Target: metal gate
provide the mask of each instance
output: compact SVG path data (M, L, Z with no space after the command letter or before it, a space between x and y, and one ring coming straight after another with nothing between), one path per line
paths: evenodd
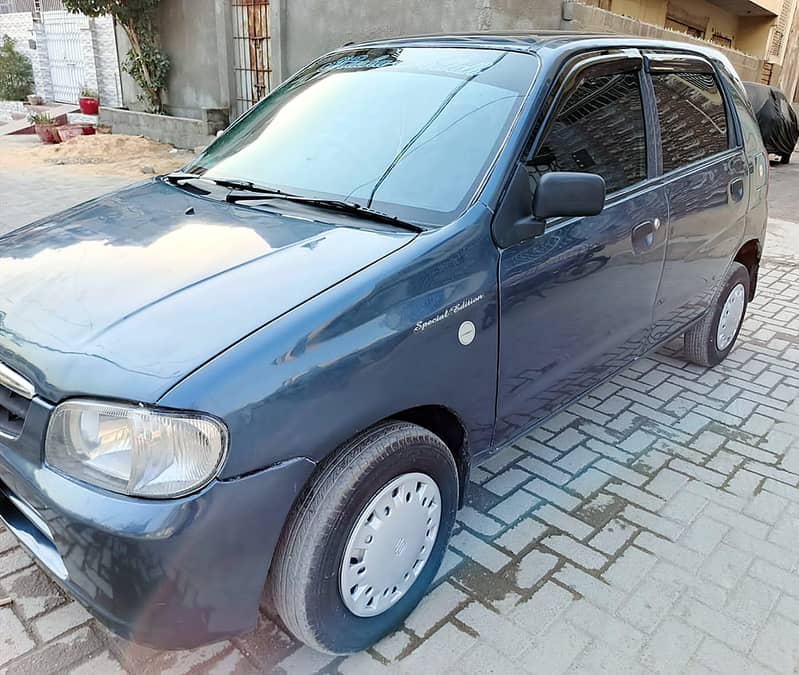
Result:
M270 44L269 25L269 0L232 0L233 21L234 73L236 97L234 111L236 117L250 108L269 92L271 85Z
M61 0L40 0L40 15L46 37L50 72L53 88L53 97L56 102L77 103L85 77L80 38L80 22L84 17L67 12L63 7Z

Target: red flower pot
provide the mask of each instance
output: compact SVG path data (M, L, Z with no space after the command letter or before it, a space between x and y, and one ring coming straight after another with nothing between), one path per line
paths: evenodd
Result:
M79 97L79 107L82 114L90 115L94 115L98 114L99 108L99 103L98 99L89 97Z
M83 135L93 135L96 133L95 126L90 124L84 124L83 126L82 124L82 129Z
M34 128L37 135L43 143L51 144L60 142L60 138L57 131L57 127L53 124L35 124Z

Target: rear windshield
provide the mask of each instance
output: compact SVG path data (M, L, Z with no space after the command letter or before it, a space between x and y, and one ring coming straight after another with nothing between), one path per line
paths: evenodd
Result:
M531 54L472 48L379 48L339 52L311 65L261 102L204 151L186 170L217 179L239 179L299 195L344 200L417 222L441 224L460 214L468 205L494 159L538 70L538 58Z

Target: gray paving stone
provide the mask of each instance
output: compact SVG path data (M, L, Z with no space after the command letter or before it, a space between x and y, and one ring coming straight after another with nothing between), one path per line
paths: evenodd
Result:
M664 499L668 500L673 496L687 483L688 479L684 475L667 468L658 472L645 487L646 490Z
M693 599L683 599L674 613L687 623L697 628L729 646L746 651L752 643L755 633L753 628L732 619L724 614Z
M468 600L468 596L460 590L456 588L446 581L434 589L423 599L417 607L405 621L405 626L418 635L423 636L460 606L465 604Z
M490 515L508 524L513 523L540 504L541 502L526 492L520 490L513 492L505 498L489 511Z
M442 627L435 632L407 657L398 663L399 672L414 674L425 672L438 673L443 671L467 652L474 644L476 639L449 623L445 623Z
M540 635L562 615L575 600L573 594L558 584L548 581L528 600L518 605L510 614L511 619L526 630L528 634L534 637Z
M598 453L594 452L583 446L578 446L561 457L555 464L559 468L572 474L577 474L601 456Z
M4 665L32 649L36 645L27 633L23 625L15 615L10 608L0 608L0 666Z
M510 558L504 553L464 530L452 537L451 546L470 558L493 572L497 572L509 562Z
M574 536L578 539L583 539L589 535L593 530L591 527L575 517L568 514L553 506L546 504L539 508L534 512L535 516L539 518L548 524Z
M738 675L765 675L771 671L759 665L712 637L706 637L697 651L694 658L707 668L720 673L734 673Z
M533 518L525 518L516 525L510 528L502 535L495 540L496 544L511 551L512 553L517 554L541 537L547 531L547 526L543 523Z
M763 629L759 634L752 650L753 657L762 663L780 673L796 672L797 667L799 667L799 625L791 622L777 614Z
M530 588L534 586L559 563L557 556L535 549L530 552L519 561L516 573L516 584L522 588Z
M655 556L634 546L629 546L602 575L605 580L613 586L630 593L648 573L658 560Z
M722 542L701 566L700 575L728 589L735 588L745 573L752 560L752 556Z
M636 545L649 551L654 554L659 558L670 562L693 572L697 570L702 563L704 557L697 553L682 546L647 532L641 532L635 539Z
M730 528L726 525L706 516L699 516L679 539L680 544L700 553L706 555L711 553L720 543Z
M588 635L564 620L556 623L536 642L532 648L524 653L523 660L527 663L534 664L538 672L555 675L566 672L582 651L591 641Z
M681 672L685 667L702 640L702 635L689 625L674 618L667 618L655 632L643 651L641 659L644 664L654 672L666 674Z
M597 606L608 611L613 612L621 605L625 598L624 594L616 589L581 570L567 564L554 575L557 580Z
M641 649L645 640L645 635L633 627L585 600L579 600L571 605L565 616L568 621L596 639L627 655L633 655Z
M553 535L543 539L542 544L552 550L564 557L569 561L573 562L586 569L597 570L601 568L607 563L607 559L604 555L565 535Z
M637 528L626 522L620 519L613 519L598 532L595 536L590 539L591 546L609 555L613 555L630 539L638 532Z
M648 633L652 632L667 615L681 594L681 588L651 576L645 579L627 599L624 605L618 610L617 615L643 632Z
M733 619L747 625L754 626L760 626L766 621L773 610L779 596L779 591L758 580L747 576L742 579L731 591L724 612ZM790 596L783 596L784 599L790 599Z
M525 485L524 489L532 493L539 498L545 503L552 504L565 511L571 511L577 508L581 504L581 500L543 480L539 479L535 479Z
M471 603L457 614L458 620L474 630L478 635L481 642L487 643L509 658L514 659L520 655L528 646L529 642L527 633L517 625L495 612L478 603Z
M465 654L446 672L468 675L506 675L510 673L518 673L522 672L519 664L512 661L489 645L479 642Z

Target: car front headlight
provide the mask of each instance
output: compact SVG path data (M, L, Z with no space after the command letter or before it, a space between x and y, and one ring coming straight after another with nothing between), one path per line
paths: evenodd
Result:
M155 498L178 497L197 490L215 477L227 451L227 431L223 424L207 415L154 409L138 406L77 399L58 404L50 418L45 443L45 460L49 466L69 476L112 491L132 496Z

